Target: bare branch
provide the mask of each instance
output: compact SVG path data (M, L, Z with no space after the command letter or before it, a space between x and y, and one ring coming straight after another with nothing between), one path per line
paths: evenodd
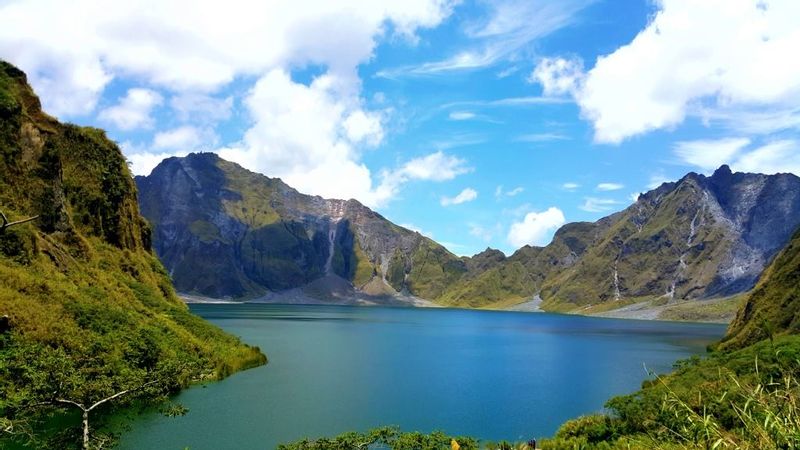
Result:
M0 210L0 218L2 218L2 225L0 225L0 231L4 231L5 229L15 225L17 225L32 221L40 217L38 215L34 216L24 219L12 222L9 222L7 216Z
M133 391L139 390L156 383L161 380L154 380L135 388L121 391L111 396L98 401L89 407L86 411L91 411L97 407L104 403L112 400Z
M83 404L73 401L65 399L56 399L55 402L73 405L85 411L87 410Z

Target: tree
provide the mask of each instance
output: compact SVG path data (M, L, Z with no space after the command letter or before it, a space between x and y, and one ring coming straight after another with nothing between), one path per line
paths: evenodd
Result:
M105 403L113 400L129 393L143 389L148 386L157 383L159 380L154 380L133 389L128 389L120 391L112 395L99 400L87 407L82 403L67 399L62 399L60 398L53 400L57 403L72 405L78 408L82 411L82 448L85 450L89 450L90 446L90 436L89 413L96 408Z

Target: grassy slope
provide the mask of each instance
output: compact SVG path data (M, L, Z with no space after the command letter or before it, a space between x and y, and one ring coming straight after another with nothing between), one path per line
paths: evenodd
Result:
M800 332L800 233L796 233L790 242L776 257L773 262L765 271L760 280L730 326L727 336L720 345L720 349L736 349L776 335Z
M63 375L106 384L93 386L91 395L107 393L126 387L120 384L170 364L182 364L193 369L170 383L177 387L197 377L218 378L267 361L261 352L191 314L174 293L168 275L150 251L149 227L139 214L134 183L120 150L100 130L64 125L40 111L38 100L25 82L24 74L5 62L0 62L0 208L13 220L40 214L40 219L0 232L0 315L9 315L11 329L0 336L0 416L13 417L20 402L37 394L31 390L46 387L57 393L65 386L55 378L56 366L65 368ZM28 353L53 356L52 366L20 368L19 356ZM73 389L71 395L82 395Z

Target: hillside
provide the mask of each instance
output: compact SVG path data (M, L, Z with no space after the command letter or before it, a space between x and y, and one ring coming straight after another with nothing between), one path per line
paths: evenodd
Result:
M0 209L9 221L32 220L0 229L0 316L4 316L0 332L0 447L5 433L23 431L41 416L64 406L54 399L62 398L89 405L116 392L155 382L145 397L164 394L199 378L221 378L238 370L265 363L264 354L191 314L175 294L168 275L151 250L150 228L139 213L136 188L120 149L106 137L102 130L63 124L44 113L23 72L0 60Z
M800 329L800 233L796 233L788 244L778 255L766 270L729 327L727 334L720 345L720 349L737 349L765 339L772 339L783 334L797 334Z
M273 292L302 287L325 277L326 289L344 279L359 290L376 296L402 293L429 299L439 298L442 292L467 270L465 263L429 238L396 225L354 200L332 200L301 194L281 181L248 171L211 153L164 160L148 177L137 177L142 213L154 226L154 247L181 292L213 297L257 298Z
M643 195L631 206L596 222L568 224L557 231L551 244L542 248L524 248L479 275L460 280L446 295L455 304L483 305L497 300L483 294L493 286L502 286L504 297L523 299L538 294L545 310L597 313L645 301L648 306L677 305L686 301L735 296L752 288L764 268L800 224L800 178L789 174L769 175L733 173L724 165L709 177L691 173L674 183L667 183Z
M458 258L433 241L394 224L354 200L331 200L301 194L279 180L256 174L209 153L165 160L148 177L137 177L142 212L154 226L154 247L181 292L212 297L268 299L272 293L311 286L322 294L336 291L345 296L359 294L386 296L407 294L450 306L503 308L540 298L544 310L601 313L635 304L682 309L665 313L672 317L692 316L695 308L685 302L715 298L732 298L709 308L731 310L737 305L734 297L752 288L762 270L800 224L800 178L789 174L769 175L734 173L725 165L710 176L691 173L675 183L667 183L643 195L629 208L592 223L573 223L563 226L546 247L523 247L509 257L491 249L471 257Z

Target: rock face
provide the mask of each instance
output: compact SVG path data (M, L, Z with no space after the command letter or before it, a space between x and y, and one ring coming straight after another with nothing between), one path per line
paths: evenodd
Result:
M718 346L722 349L739 349L764 339L770 339L781 334L800 332L800 271L800 232L798 232L764 272L755 288L749 295L729 328L726 336Z
M545 309L565 311L600 303L661 298L664 302L725 296L746 291L753 287L765 266L786 243L800 224L800 178L788 174L768 175L733 173L725 165L709 177L691 173L675 183L667 183L643 195L629 208L593 223L567 225L557 232L553 243L541 250L542 257L526 267L543 280L539 286ZM550 263L544 263L541 258L549 259Z
M355 200L332 200L301 194L281 181L248 171L211 153L164 160L148 177L136 177L143 214L153 223L155 250L171 274L178 291L216 297L254 298L270 292L300 287L324 276L340 277L365 290L408 293L425 298L437 298L449 284L467 270L465 263L439 245L419 234L395 225Z
M544 310L569 311L603 303L659 299L665 303L732 295L752 289L763 269L800 226L800 178L787 174L771 175L734 173L725 165L709 177L693 173L640 196L631 207L592 223L570 223L559 229L547 247L523 247L509 257L491 248L470 258L458 258L433 241L394 224L354 200L331 200L301 194L281 181L247 171L210 153L164 160L149 177L137 177L142 212L153 224L155 248L180 291L216 297L254 298L272 292L303 286L324 277L337 277L352 283L355 289L370 293L406 293L447 305L476 307L512 305L540 296Z

